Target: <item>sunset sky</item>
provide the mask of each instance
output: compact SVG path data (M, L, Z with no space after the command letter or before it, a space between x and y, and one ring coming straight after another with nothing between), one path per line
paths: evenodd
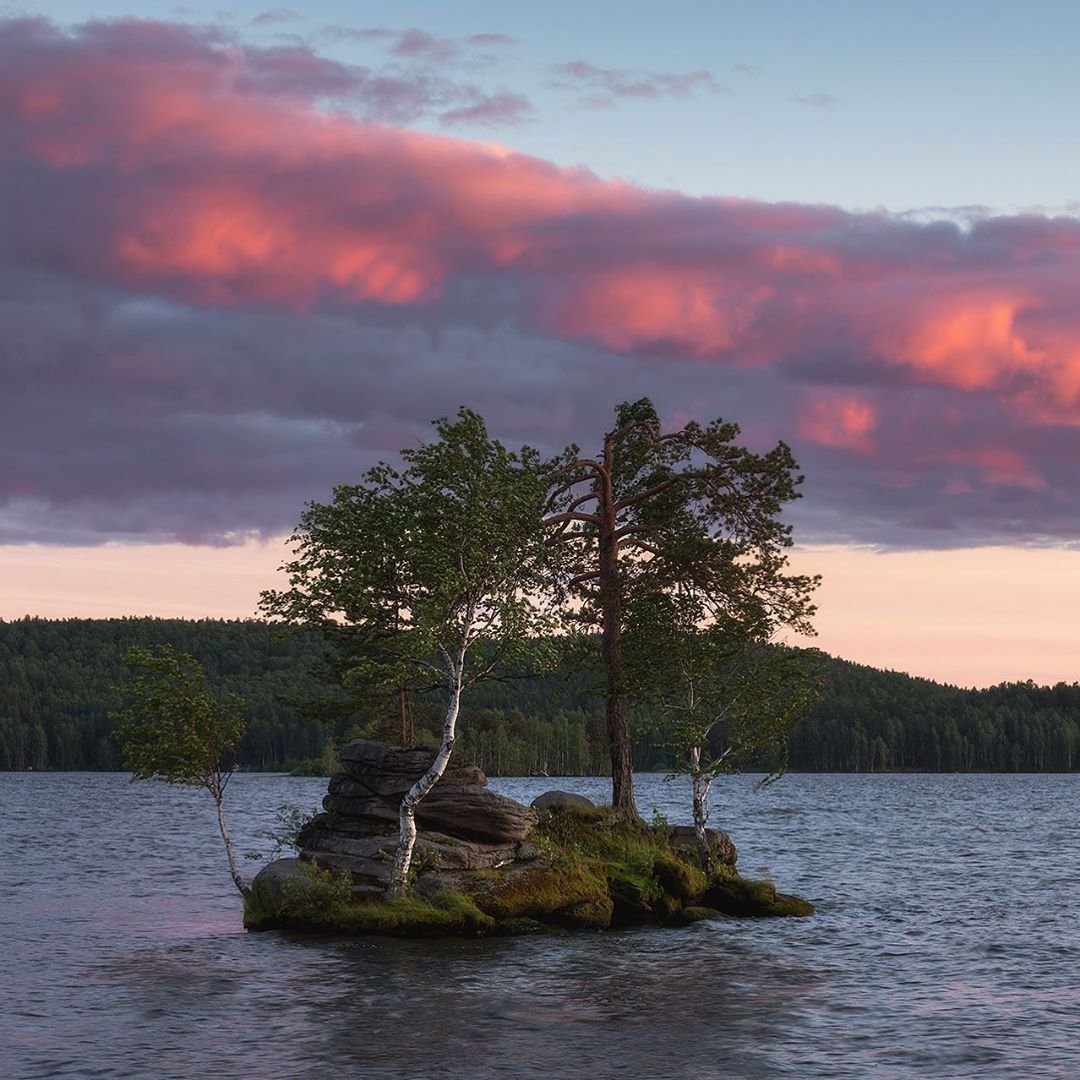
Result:
M0 5L0 617L141 614L251 616L303 505L427 434L430 418L473 406L502 440L551 450L598 443L619 401L650 395L668 423L733 418L755 449L788 440L807 479L793 512L797 569L823 573L818 645L836 655L967 685L1080 679L1080 188L1080 67L1074 60L1080 10L1068 3L916 2L420 3L311 2L296 10L239 3L225 11L165 3Z

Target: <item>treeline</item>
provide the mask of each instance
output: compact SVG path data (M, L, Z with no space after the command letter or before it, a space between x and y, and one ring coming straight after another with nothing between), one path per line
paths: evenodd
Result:
M355 736L394 738L398 722L395 702L360 702L331 689L341 662L332 645L315 633L287 634L261 621L129 619L0 621L0 770L113 770L122 768L108 713L121 705L116 689L129 676L124 657L128 646L166 643L199 659L214 686L240 694L249 703L249 727L238 756L242 767L259 771L312 767L332 760L334 747ZM825 694L790 739L788 768L806 771L1072 771L1080 767L1080 685L1005 684L986 690L967 690L838 660L828 660ZM602 699L594 673L574 669L544 678L487 683L470 692L462 711L458 749L492 775L586 775L607 772ZM638 740L634 765L641 770L668 769L673 761L658 738ZM413 704L419 737L434 740L440 715L437 703L420 697Z

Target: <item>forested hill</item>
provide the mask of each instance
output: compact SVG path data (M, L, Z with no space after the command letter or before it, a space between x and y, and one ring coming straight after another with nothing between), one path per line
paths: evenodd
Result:
M240 694L249 702L249 729L241 750L241 765L254 769L281 769L324 756L336 742L358 735L393 737L395 720L391 709L359 708L327 690L329 673L325 643L315 634L287 635L259 621L124 619L59 621L28 619L0 623L0 769L119 769L108 712L121 704L114 688L128 677L124 656L128 646L167 643L200 659L214 686ZM1006 684L986 690L967 690L838 660L829 660L825 694L791 739L789 768L810 771L925 770L1072 771L1080 759L1080 685L1037 686L1031 683ZM573 671L544 679L491 683L472 691L463 709L459 749L493 775L540 773L559 775L605 772L602 702L589 675ZM662 748L646 742L638 746L636 765L643 769L665 769L671 762ZM436 704L417 705L417 725L434 729L438 715Z

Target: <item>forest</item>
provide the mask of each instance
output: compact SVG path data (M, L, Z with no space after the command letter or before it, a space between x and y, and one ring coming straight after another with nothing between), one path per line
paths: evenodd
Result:
M248 729L239 753L239 766L252 771L326 770L341 742L357 736L393 738L397 729L397 702L362 700L341 690L342 647L315 631L287 632L264 621L177 620L148 618L51 620L28 618L0 623L0 770L117 770L122 767L109 713L122 706L120 688L130 675L124 659L128 647L168 644L199 659L215 689L237 693L248 702ZM786 768L796 771L965 771L1062 772L1080 768L1080 684L1046 686L1009 682L984 690L966 689L825 657L824 691L789 739ZM609 771L600 674L578 664L544 677L480 683L463 702L457 752L477 762L489 775L593 775ZM674 762L659 736L635 740L635 769L666 772ZM420 695L414 702L418 738L436 744L441 705ZM761 760L763 770L782 763Z

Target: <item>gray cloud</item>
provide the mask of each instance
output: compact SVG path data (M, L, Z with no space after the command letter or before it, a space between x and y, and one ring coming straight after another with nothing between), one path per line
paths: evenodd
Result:
M86 542L136 538L218 543L288 531L305 503L427 434L429 420L466 404L483 412L499 437L555 451L572 441L594 448L619 400L651 395L670 423L723 416L740 421L751 446L791 441L809 479L793 517L804 540L931 546L1076 540L1080 525L1080 221L1036 215L941 220L646 192L502 150L371 125L319 109L328 98L384 118L437 107L426 82L396 83L300 49L244 49L223 33L142 23L95 24L69 35L38 19L0 25L0 477L0 541ZM465 95L438 104L443 112L486 105ZM192 111L176 121L177 95Z
M587 61L577 59L551 67L551 86L557 89L573 91L593 106L613 104L617 99L635 99L656 100L664 98L688 98L701 93L730 94L732 89L720 83L712 72L704 70L676 73L636 69L619 69L599 67Z
M801 95L793 95L789 100L793 103L823 110L831 110L839 103L839 99L832 94L821 92L816 92L811 94Z

